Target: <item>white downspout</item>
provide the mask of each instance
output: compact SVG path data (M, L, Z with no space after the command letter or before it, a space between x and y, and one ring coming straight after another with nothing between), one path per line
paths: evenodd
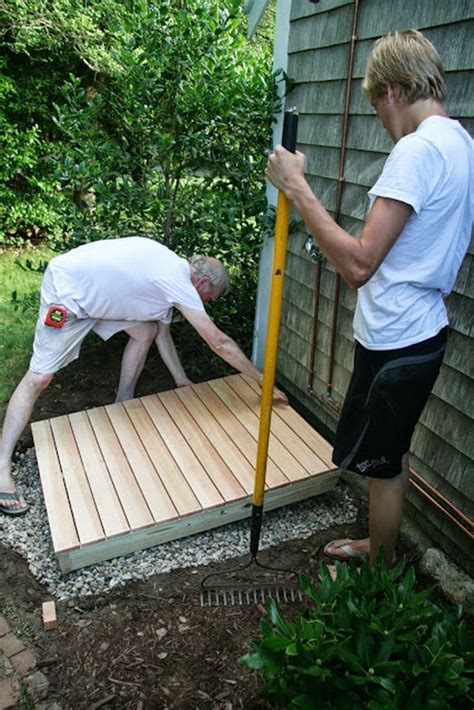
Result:
M263 369L271 279L271 273L273 258L274 236L266 236L264 240L260 256L253 343L252 360L258 369ZM276 11L275 36L273 59L273 70L282 69L286 72L288 60L288 48L291 2L287 0L277 0ZM278 117L278 121L274 125L272 138L274 146L281 141L283 122L283 110ZM267 182L266 194L268 206L276 206L278 192L271 184ZM283 97L285 86L281 81L278 86L279 95Z

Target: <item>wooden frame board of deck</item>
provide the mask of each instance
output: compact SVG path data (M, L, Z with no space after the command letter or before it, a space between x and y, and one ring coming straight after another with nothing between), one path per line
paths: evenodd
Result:
M224 378L34 423L32 430L54 549L62 571L66 572L245 518L250 515L257 447L260 403L259 388L250 378L235 375ZM334 487L339 477L331 462L332 447L289 405L275 404L273 408L266 478L265 509L271 509L316 495Z

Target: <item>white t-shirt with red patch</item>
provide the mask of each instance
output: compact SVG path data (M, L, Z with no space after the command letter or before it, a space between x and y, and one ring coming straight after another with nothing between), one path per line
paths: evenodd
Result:
M192 283L189 262L158 242L144 237L128 237L87 243L53 259L48 267L58 299L79 318L120 321L152 321L171 322L173 308L182 306L201 311L205 310L199 294Z

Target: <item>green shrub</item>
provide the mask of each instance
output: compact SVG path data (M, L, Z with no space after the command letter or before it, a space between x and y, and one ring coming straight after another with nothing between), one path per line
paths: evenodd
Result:
M71 212L67 217L70 245L96 238L141 233L158 239L184 255L216 246L224 258L226 250L235 258L240 251L254 259L262 236L262 222L265 209L264 168L273 113L279 107L275 97L275 79L270 70L271 60L270 43L257 49L245 40L241 2L234 0L213 0L206 4L193 0L183 9L171 3L131 2L132 12L117 23L109 52L114 61L106 75L87 81L79 74L71 72L55 105L55 123L64 147L58 155L55 177L64 194L70 197Z
M381 558L377 567L370 568L368 561L363 561L359 571L355 565L336 562L337 578L334 582L323 564L320 571L322 583L318 589L306 576L301 576L301 586L310 603L296 621L287 620L273 600L268 603L270 622L261 620L261 638L249 641L252 651L240 659L243 664L260 672L266 681L263 692L280 706L295 708L342 708L378 710L400 708L472 708L474 699L470 684L474 670L473 640L461 615L461 607L445 608L430 600L432 590L416 592L416 579L412 568L403 576L404 562L389 570Z
M12 392L27 369L29 363L39 303L39 291L41 276L47 262L54 254L48 249L44 247L33 248L25 246L20 249L12 248L0 248L0 282L3 286L0 290L0 355L2 367L0 373L0 419Z
M207 214L206 231L215 208L214 235L233 232L234 242L251 236L250 251L261 237L261 221L265 205L263 169L272 116L276 108L270 39L248 43L245 37L246 21L241 0L219 0L157 3L151 0L55 1L5 0L0 10L0 121L2 146L7 157L0 173L0 240L18 243L34 229L58 239L62 250L93 239L141 232L159 239L187 254L201 237L200 226L182 215ZM201 175L202 190L194 178ZM250 223L254 230L239 228Z
M28 238L36 238L47 228L52 234L56 229L59 221L58 208L60 197L52 181L48 179L51 163L47 156L51 149L51 143L41 133L39 126L31 116L25 121L26 107L22 112L22 105L26 99L20 83L6 74L8 63L5 58L0 58L0 127L2 158L0 165L0 243L13 242L17 244Z
M288 78L271 72L271 35L248 42L245 35L247 21L241 0L190 0L186 2L145 0L55 1L4 0L0 9L0 141L6 157L0 170L0 243L20 246L30 237L35 243L46 237L54 250L65 251L91 240L139 234L158 239L185 257L205 252L222 258L233 275L233 293L213 310L219 323L250 352L260 245L263 239L266 206L264 169L273 116L281 105L276 95L276 81ZM268 11L264 22L273 22Z

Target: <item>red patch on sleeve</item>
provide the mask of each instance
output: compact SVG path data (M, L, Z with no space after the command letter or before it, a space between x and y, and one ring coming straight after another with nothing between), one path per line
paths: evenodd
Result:
M51 305L48 310L45 319L44 324L48 326L58 328L62 328L67 318L67 311L64 307L57 305Z

